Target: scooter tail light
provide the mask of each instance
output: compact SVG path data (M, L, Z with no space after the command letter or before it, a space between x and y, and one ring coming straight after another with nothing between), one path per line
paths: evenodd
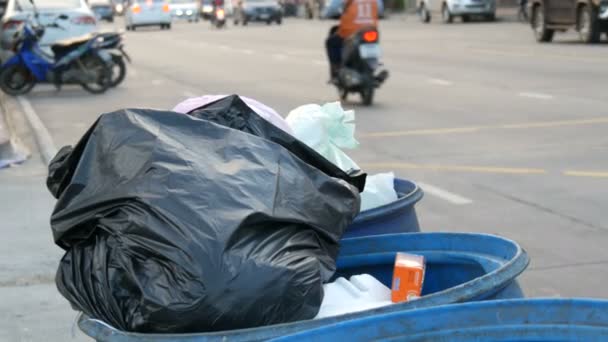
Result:
M169 4L164 4L163 7L163 12L169 12L170 10Z
M141 6L138 4L134 4L132 8L132 12L136 14L141 12Z
M378 32L373 30L371 30L363 33L363 40L368 43L372 43L377 41L378 39Z

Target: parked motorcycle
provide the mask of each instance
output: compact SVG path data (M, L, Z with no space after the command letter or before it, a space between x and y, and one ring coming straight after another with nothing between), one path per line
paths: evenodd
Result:
M12 50L16 53L2 65L0 73L0 88L6 93L12 95L22 95L27 93L38 83L53 83L59 90L62 84L79 84L86 90L95 94L104 93L111 85L112 80L111 57L109 52L101 48L103 40L96 36L88 36L83 38L57 43L51 46L54 56L49 55L42 50L38 44L45 31L45 27L52 27L61 28L57 21L69 19L66 15L59 15L53 23L45 26L41 25L38 19L38 14L34 2L30 0L34 10L34 16L27 19L16 32Z
M97 35L98 39L101 38L101 48L108 51L111 55L112 67L112 78L110 86L115 87L119 85L124 79L126 75L126 64L124 61L125 58L131 64L131 60L129 56L124 50L124 46L122 42L122 37L123 33L111 32L104 32Z
M342 66L341 65L336 82L334 83L338 89L341 99L345 100L349 93L359 93L362 99L363 104L367 106L372 105L375 89L381 86L388 77L388 71L385 70L379 71L381 64L379 61L381 55L378 31L374 28L360 30L351 37L344 41Z
M219 29L225 26L226 22L225 9L220 7L216 9L213 17L212 18L212 25Z

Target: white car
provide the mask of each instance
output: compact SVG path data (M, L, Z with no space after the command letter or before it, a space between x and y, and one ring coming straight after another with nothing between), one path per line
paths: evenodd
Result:
M198 22L200 18L200 1L196 0L170 0L170 7L173 18L186 20L189 22Z
M91 33L97 30L97 23L94 15L84 0L34 0L40 16L39 17L40 23L44 25L54 23L60 15L65 15L69 19L56 21L62 28L47 27L40 43L46 51L50 53L50 45L57 41L76 37ZM33 16L32 6L29 0L8 0L5 13L2 19L0 29L0 44L2 48L0 54L3 61L13 53L8 50L12 44L15 32L21 24L29 17Z
M463 22L468 22L474 17L481 17L489 21L494 21L496 17L496 0L417 0L417 10L422 22L427 23L431 21L432 14L439 14L444 23L451 23L456 16L461 17Z
M160 26L161 29L170 29L171 27L172 16L169 3L164 0L147 0L141 1L135 0L131 0L128 5L125 15L125 24L127 30L136 30L137 27L144 26Z

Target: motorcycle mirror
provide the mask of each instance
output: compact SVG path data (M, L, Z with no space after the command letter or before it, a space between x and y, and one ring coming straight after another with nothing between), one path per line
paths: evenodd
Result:
M58 16L58 19L62 20L66 20L70 18L66 15L64 14L62 14Z

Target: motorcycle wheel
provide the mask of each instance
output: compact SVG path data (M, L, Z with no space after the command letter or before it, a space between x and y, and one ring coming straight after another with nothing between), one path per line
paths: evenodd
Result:
M6 93L13 96L23 95L29 92L36 85L36 80L29 70L25 66L18 64L12 65L5 68L0 71L0 88Z
M368 106L372 105L373 101L374 93L374 87L372 86L366 86L360 93L362 99L363 105Z
M94 82L88 83L81 83L81 86L87 91L93 94L99 94L103 93L111 86L112 82L112 68L104 61L100 57L96 56L90 56L83 61L84 66L88 70L94 70L98 79Z
M110 87L115 87L119 85L124 79L126 75L126 65L122 57L123 56L113 56L112 61L113 59L113 65L111 70L112 74L111 82Z

